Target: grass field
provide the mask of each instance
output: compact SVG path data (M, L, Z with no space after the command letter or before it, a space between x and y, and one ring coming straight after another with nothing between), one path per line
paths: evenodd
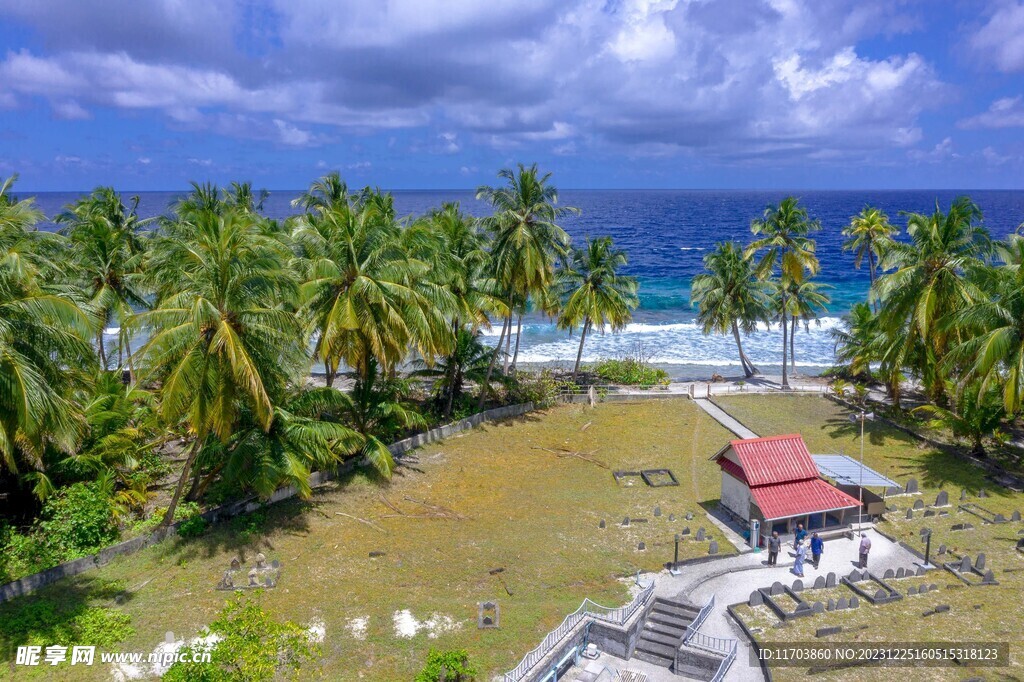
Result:
M321 674L327 679L410 680L421 667L430 648L466 648L486 679L511 667L586 596L612 607L628 601L629 576L639 570L655 570L671 557L673 535L685 526L705 526L725 554L734 550L704 517L700 504L714 503L719 493L719 472L707 458L728 440L729 434L685 399L564 407L477 429L423 449L386 484L361 472L317 491L309 501L281 503L255 515L219 525L196 540L166 542L46 589L37 595L0 606L0 624L24 617L33 602L43 601L62 611L86 604L109 607L129 614L135 634L111 650L150 652L171 630L179 637L194 637L222 608L228 593L213 589L235 555L250 563L258 551L283 563L280 585L257 598L275 616L306 624L320 621L326 630ZM670 467L680 482L679 487L616 486L610 470ZM109 669L93 668L19 669L16 680L32 676L109 679ZM10 657L13 647L28 640L45 645L50 634L43 625L16 636L0 625L0 652ZM477 603L496 598L501 608L501 629L476 630ZM707 543L691 542L680 547L682 557L707 554ZM419 623L419 633L405 638L396 631L396 620L408 630ZM649 519L625 529L618 526L626 515ZM450 510L441 516L423 517L441 507ZM0 677L11 676L11 668L3 665Z
M974 559L982 551L1000 584L996 586L967 587L946 570L930 571L928 581L939 585L938 591L879 606L862 603L860 609L810 616L782 625L766 607L740 607L739 612L750 626L761 629L755 636L764 641L890 642L897 641L993 641L1010 643L1011 668L960 667L897 669L852 668L814 675L827 680L887 680L898 674L914 680L961 680L976 676L986 679L1024 679L1024 615L1020 608L1024 579L1024 555L1014 549L1024 523L990 524L958 508L962 488L975 493L984 486L989 496L981 500L973 495L966 501L1009 517L1014 509L1024 510L1024 495L996 487L981 470L950 453L936 450L883 423L870 421L866 426L865 463L904 484L910 476L920 481L921 496L898 496L887 501L899 511L889 513L878 529L923 552L920 530L927 526L932 532L932 553L946 544L949 562L966 553ZM839 453L859 457L859 426L849 423L845 409L823 398L808 396L735 396L715 400L758 435L802 433L812 453ZM906 521L905 512L918 498L930 506L941 488L949 492L950 516L924 518L922 510ZM807 679L806 668L774 668L775 680ZM845 632L816 641L816 629L841 624ZM941 604L948 604L951 611L924 617L924 613ZM919 582L918 578L893 583L902 592ZM951 531L953 523L973 523L974 530Z

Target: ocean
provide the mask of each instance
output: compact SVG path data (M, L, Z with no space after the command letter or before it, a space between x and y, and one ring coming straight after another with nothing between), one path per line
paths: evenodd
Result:
M821 267L820 282L830 285L831 304L819 321L796 333L796 360L799 373L812 375L833 364L834 346L828 331L837 326L852 304L865 298L869 281L866 266L860 270L853 268L853 255L842 251L841 229L867 204L883 209L895 225L906 226L900 211L931 213L937 201L944 210L955 197L968 193L980 206L991 234L998 239L1014 231L1024 220L1024 191L877 190L833 191L651 190L562 190L559 203L581 209L581 216L564 219L563 226L577 243L587 237L608 235L629 255L628 273L639 278L641 304L631 324L621 333L595 333L585 342L584 361L641 353L676 379L707 377L714 371L730 377L741 372L732 336L702 335L688 297L690 279L702 271L702 258L722 240L750 241L750 220L760 217L765 207L792 193L823 226L815 236ZM557 329L550 320L535 316L525 320L518 358L522 364L572 366L579 338ZM400 215L418 215L446 201L458 201L467 213L487 216L490 206L475 199L473 190L428 191L394 190L395 206ZM781 332L775 327L760 330L745 339L745 350L766 374L781 372ZM144 217L165 213L180 192L141 192L139 210ZM289 203L300 190L272 190L263 212L271 218L284 218L294 212ZM36 194L38 206L50 217L80 194L53 192ZM494 343L500 331L500 323L487 336Z

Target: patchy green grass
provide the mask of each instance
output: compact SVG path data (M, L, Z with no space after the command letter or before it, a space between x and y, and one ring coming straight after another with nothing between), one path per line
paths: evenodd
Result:
M766 608L737 607L740 614L751 627L763 628L756 636L765 642L815 641L815 629L841 624L845 631L820 641L835 642L991 641L1010 643L1011 668L977 668L965 667L895 669L855 668L816 674L816 678L841 681L886 680L897 674L913 680L957 680L978 676L984 679L1024 679L1024 614L1019 607L1024 586L1024 555L1014 549L1024 523L990 524L958 508L961 488L975 492L984 487L990 496L966 500L1008 517L1015 508L1024 511L1024 496L994 485L982 470L952 453L925 446L906 434L879 421L866 424L865 464L903 483L910 477L918 478L922 495L890 497L888 504L897 507L878 528L922 552L921 530L924 526L932 530L932 556L943 543L951 553L948 562L965 553L974 558L983 551L1000 585L967 587L945 570L930 571L927 578L911 578L891 582L900 592L926 581L938 585L939 590L876 607L862 600L860 609L812 616L783 624ZM859 458L859 425L850 423L847 411L829 400L812 396L735 396L715 399L727 411L760 435L801 433L813 453L843 453ZM950 495L949 516L924 518L922 509L909 522L904 515L918 498L931 505L942 488ZM773 670L774 678L783 681L808 678L806 668L778 668ZM922 614L940 604L949 604L951 611L926 617ZM951 531L952 524L972 522L974 531Z
M730 438L728 433L687 400L671 400L561 407L468 432L422 449L388 484L361 472L316 491L311 500L280 503L249 517L215 526L200 538L161 544L45 589L39 595L0 606L0 621L17 618L32 601L75 602L118 609L130 615L135 634L110 650L150 652L172 630L179 637L193 637L222 610L229 593L213 589L234 555L251 565L257 551L284 564L280 585L258 597L273 617L302 623L323 622L326 632L320 671L326 679L407 680L423 667L429 649L466 649L485 680L510 668L586 597L614 607L629 600L629 576L640 570L655 570L671 557L673 535L685 526L704 526L726 554L733 548L703 515L701 505L713 504L719 495L719 469L707 459ZM680 482L679 487L616 486L611 469L671 468ZM477 603L496 598L501 608L501 629L476 629ZM407 609L416 620L441 624L407 638L396 635L394 615ZM61 669L68 679L109 679L109 671L99 666ZM40 633L4 636L0 655L13 657L13 647ZM679 548L682 558L706 554L708 544L689 541ZM649 520L623 529L618 525L626 515ZM357 619L367 619L362 640L353 633ZM0 678L12 674L9 666L1 665ZM108 586L117 580L119 601ZM697 515L692 522L683 520L687 510ZM648 545L645 552L635 551L640 540ZM661 506L662 517L653 517L653 507ZM15 679L31 675L22 667ZM387 553L371 560L370 551Z

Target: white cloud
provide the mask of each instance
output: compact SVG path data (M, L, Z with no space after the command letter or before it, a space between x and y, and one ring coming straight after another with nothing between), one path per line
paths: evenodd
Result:
M959 158L959 154L955 152L952 138L947 136L933 147L931 150L924 151L920 150L909 150L908 155L912 160L935 163L950 159Z
M999 70L1009 73L1024 71L1024 3L1011 0L1000 0L987 22L970 37L969 43L981 60L994 64Z
M967 129L1024 127L1024 96L1002 98L994 101L987 111L960 121L959 126Z
M207 159L192 158L188 158L187 161L190 164L205 167L210 167L213 163L212 159L206 158Z
M137 160L138 163L142 165L149 165L151 162L151 158L147 157L139 157Z
M290 146L301 147L308 146L314 139L312 134L306 130L302 130L286 121L279 119L274 119L273 123L278 130L280 142L285 145Z
M70 100L53 104L53 109L54 113L58 118L66 120L83 120L91 118L91 113L73 100Z

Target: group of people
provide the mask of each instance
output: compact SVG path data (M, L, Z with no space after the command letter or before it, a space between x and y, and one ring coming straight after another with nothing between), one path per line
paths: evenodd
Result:
M811 558L811 564L814 569L818 569L824 547L824 542L817 532L811 533L808 542L808 532L804 529L803 524L798 524L794 537L793 547L795 551L795 560L792 572L800 578L804 578L804 565L809 551ZM782 542L778 532L774 531L767 542L768 555L767 566L776 566L778 555L781 550ZM866 534L861 533L861 540L859 546L859 564L862 569L867 567L868 554L872 543Z

